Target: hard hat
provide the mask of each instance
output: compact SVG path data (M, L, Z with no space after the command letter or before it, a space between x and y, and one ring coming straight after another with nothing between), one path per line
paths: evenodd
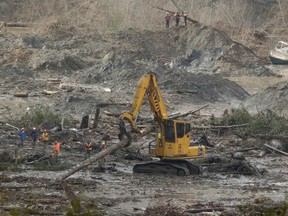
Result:
M106 142L104 141L101 142L102 145L106 145Z
M22 131L26 129L22 128L21 128Z
M33 126L33 130L36 130L35 126L34 128Z

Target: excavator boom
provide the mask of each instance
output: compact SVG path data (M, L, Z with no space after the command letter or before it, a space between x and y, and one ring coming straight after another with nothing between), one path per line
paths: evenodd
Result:
M162 98L156 79L156 74L152 73L149 73L143 76L142 76L138 83L137 89L133 99L132 108L130 112L126 112L121 115L119 119L123 119L128 120L134 130L135 131L139 131L136 122L139 113L145 96L147 94L151 110L154 114L156 119L160 120L159 121L163 120L168 119L168 116L165 105Z

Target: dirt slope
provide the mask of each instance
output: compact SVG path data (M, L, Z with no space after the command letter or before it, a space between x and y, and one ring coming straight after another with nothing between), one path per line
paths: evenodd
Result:
M67 29L65 25L59 25L55 23L43 28L35 29L38 34L28 34L24 36L15 36L5 33L1 34L1 70L0 76L7 80L5 89L9 89L9 93L13 94L19 90L27 90L32 96L44 90L57 90L58 86L48 86L44 83L46 78L59 78L64 83L72 83L96 85L112 89L109 97L119 98L119 94L130 101L135 90L139 78L145 73L152 71L157 73L161 90L173 94L180 91L194 92L194 94L188 94L180 95L186 103L225 102L243 100L248 96L247 92L237 84L223 77L244 75L253 76L275 76L273 72L267 68L255 54L244 46L231 40L225 33L198 23L192 25L187 28L180 26L179 28L163 29L155 31L129 29L117 32L101 34L96 33L90 34L82 34L74 29ZM77 113L83 113L80 111L93 109L89 104L93 101L107 100L106 96L95 94L91 97L88 92L80 92L76 89L73 93L78 94L82 101L87 101L74 107ZM69 103L70 93L63 92L50 97L50 105L56 104L64 108L71 107ZM17 87L8 81L16 78L23 80ZM32 85L26 85L30 79L34 79Z

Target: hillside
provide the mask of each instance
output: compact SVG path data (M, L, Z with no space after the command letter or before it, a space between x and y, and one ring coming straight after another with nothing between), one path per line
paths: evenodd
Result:
M270 48L274 47L278 40L287 40L286 20L288 19L287 14L287 1L280 2L275 0L242 0L238 1L212 0L197 1L193 2L188 0L172 1L149 0L144 2L127 0L119 2L114 0L104 1L85 1L67 0L53 1L45 0L40 2L36 0L1 0L1 14L0 21L24 22L37 25L37 29L45 28L48 24L59 23L56 25L64 25L68 29L72 28L83 33L115 31L130 28L145 30L155 30L164 27L163 17L165 13L153 6L160 6L166 10L175 11L177 10L182 11L186 10L191 18L205 25L212 26L225 32L230 38L241 43L251 49L261 57L265 59Z

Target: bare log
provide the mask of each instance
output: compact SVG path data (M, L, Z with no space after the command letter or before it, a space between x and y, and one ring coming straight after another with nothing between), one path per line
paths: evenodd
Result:
M207 208L195 209L191 209L185 210L185 212L190 213L194 213L207 212L222 211L226 210L225 209L221 207L216 207L214 208Z
M18 92L20 93L16 93L15 92L14 97L28 97L28 92Z
M134 135L132 139L130 138L132 137L126 137L119 142L119 143L112 146L101 152L100 152L94 156L75 166L62 175L57 178L57 180L62 186L68 199L69 199L71 204L76 201L79 200L70 186L66 183L65 179L77 172L92 164L97 161L114 152L117 150L127 146L130 145L131 141L137 139L150 133L153 129L154 128L150 128L150 129L139 134ZM82 208L81 211L83 210Z
M278 139L282 140L284 139L288 139L288 136L276 135L272 135L258 134L253 134L252 133L253 137L259 138L270 139Z
M283 155L288 156L288 153L285 152L277 149L267 144L264 144L264 146L277 152Z
M108 116L118 117L117 118L122 114L118 113L113 113L109 111L105 110L102 111Z
M200 92L197 90L177 90L176 92L179 94L189 93L192 94L196 94Z
M108 148L104 151L100 152L94 156L89 159L86 160L80 164L77 165L72 168L58 178L58 181L62 181L70 176L86 167L110 154L115 152L117 150L129 145L131 142L132 141L126 138L125 138L118 143ZM140 134L136 134L133 138L132 140L136 140L150 133L153 129L154 128L149 128L148 130L143 132Z
M23 28L28 27L29 27L29 25L25 23L4 23L4 27L23 27L21 28L25 27Z
M172 116L169 117L172 119L179 118L180 117L184 117L188 115L191 115L201 110L202 109L203 109L209 106L210 105L206 105L204 106L203 106L195 110L190 111L183 114L179 114Z
M192 129L226 129L231 128L244 127L248 125L249 124L238 124L240 125L235 125L219 126L210 126L212 125L208 126L191 126Z
M99 107L101 107L113 105L127 106L131 106L131 103L122 103L113 102L109 103L100 103L96 105Z
M62 80L60 79L55 78L53 79L52 77L51 79L47 79L47 82L53 84L60 84Z
M108 148L104 151L100 152L93 157L84 161L82 164L79 164L71 169L66 173L60 177L59 178L60 182L61 181L67 178L77 172L97 161L112 153L121 148L127 145L128 145L128 139L125 139L119 142L119 143Z
M10 124L6 123L6 125L15 129L19 131L20 129L17 127Z
M76 90L74 89L79 90L87 90L99 92L111 92L111 89L109 88L104 87L97 85L80 84L74 83L61 83L59 86L60 89L64 89L65 90L69 89Z
M153 7L160 10L167 12L171 14L175 14L176 12L175 11L171 11L166 9L164 9L158 6L154 5L151 7ZM199 22L195 20L188 17L187 16L187 20L193 23L199 23Z
M51 95L59 93L57 92L59 91L55 91L43 90L43 94L47 95Z
M257 150L260 148L258 147L252 147L250 148L246 148L233 151L236 152L246 152L252 150ZM232 151L231 153L233 153Z

